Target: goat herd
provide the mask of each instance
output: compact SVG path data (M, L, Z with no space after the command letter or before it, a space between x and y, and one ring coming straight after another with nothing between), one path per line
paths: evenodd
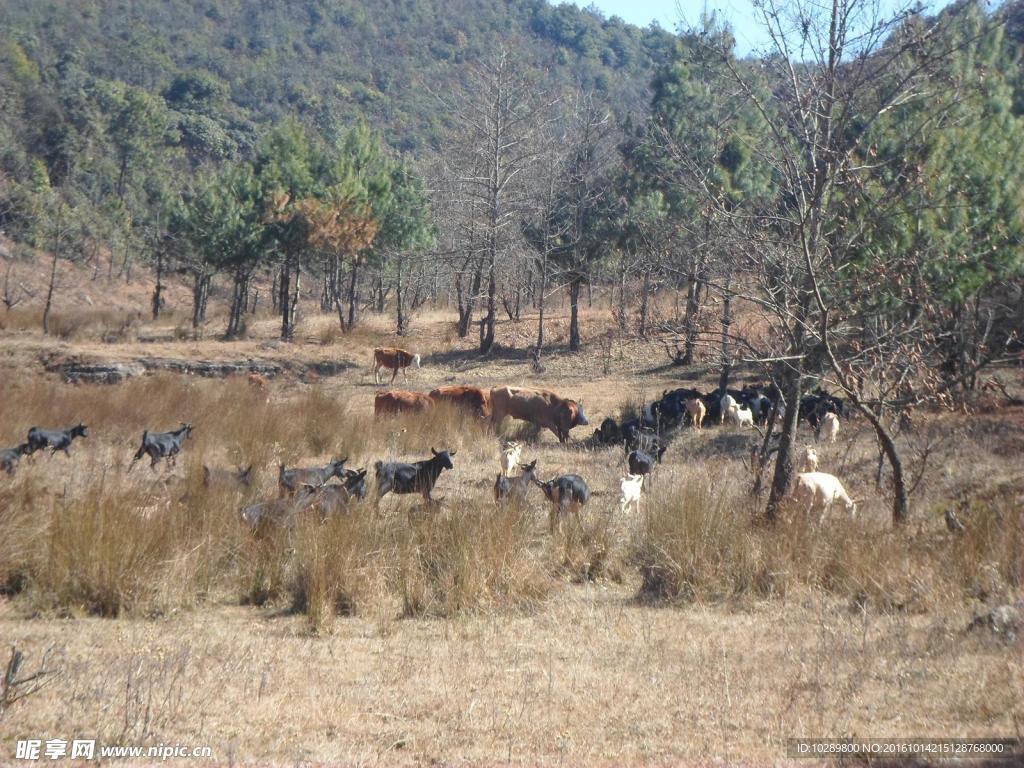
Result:
M690 388L665 391L661 399L643 406L640 416L620 423L607 417L593 435L598 444L624 446L629 472L621 481L620 511L638 511L644 480L661 460L674 433L686 425L700 431L705 425L729 423L739 428L765 424L775 409L777 419L784 407L776 388L748 387L742 390L718 390L704 395ZM588 423L581 404L545 390L510 387L487 389L452 385L424 393L392 391L378 393L375 399L375 416L407 412L423 412L442 402L465 410L498 426L506 415L553 431L564 444L572 427ZM366 469L345 469L346 458L334 460L323 467L295 468L279 467L279 497L244 506L240 517L255 531L290 525L307 509L319 510L321 521L367 496ZM552 532L569 514L576 514L592 495L585 479L577 474L562 474L544 482L537 478L537 460L521 464L522 443L505 442L499 456L501 470L493 484L496 503L524 502L531 487L537 485L551 504L549 522ZM377 499L391 492L398 494L421 494L426 504L432 503L431 493L443 470L453 470L456 451L431 449L432 457L411 463L377 461L374 465ZM817 453L808 445L793 496L800 505L824 515L837 500L852 514L856 507L836 476L817 471ZM80 424L65 430L30 429L25 443L0 452L0 468L13 475L20 458L46 448L68 454L74 439L88 437L87 426ZM816 439L823 433L831 443L837 438L844 402L819 390L801 400L798 414L815 428ZM128 469L146 455L153 469L166 458L172 466L194 427L184 422L178 430L160 433L146 431ZM237 471L204 468L204 485L251 486L252 466ZM511 474L516 467L522 471L517 477Z

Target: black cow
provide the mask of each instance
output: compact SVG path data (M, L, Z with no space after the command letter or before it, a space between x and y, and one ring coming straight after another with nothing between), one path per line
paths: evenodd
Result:
M443 469L455 469L451 458L456 455L456 451L446 451L438 452L432 448L432 458L410 464L404 463L386 463L378 461L374 465L378 488L378 498L392 491L397 494L421 493L426 501L431 501L431 492Z
M553 535L557 525L560 525L561 517L570 511L578 514L579 508L588 502L590 495L589 487L583 478L574 474L566 474L554 478L546 482L534 481L541 489L553 506L549 515L549 530Z
M180 453L184 440L190 438L193 428L191 424L183 423L181 427L175 431L160 433L151 433L144 431L142 442L129 467L129 473L136 463L146 454L151 458L151 469L155 470L157 462L164 458L169 458L173 465L176 461L176 456Z
M80 423L75 426L65 430L49 430L33 427L28 431L27 442L30 454L49 446L52 454L61 449L69 457L69 449L74 439L79 437L84 438L88 436L87 428L84 424Z

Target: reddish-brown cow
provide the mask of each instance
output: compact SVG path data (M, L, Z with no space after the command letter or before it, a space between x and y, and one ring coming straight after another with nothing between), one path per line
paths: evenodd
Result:
M563 398L552 392L544 390L513 387L501 387L490 390L492 420L496 429L506 416L529 422L552 431L563 444L568 441L570 429L589 424L581 405L575 401Z
M465 409L478 418L486 420L491 418L492 409L490 391L476 387L455 385L439 387L430 392L430 397L435 403L448 402L459 408Z
M376 394L374 402L374 413L376 417L388 414L415 413L425 412L434 406L434 402L428 394L418 392L393 390Z
M375 383L380 383L379 374L382 367L393 371L390 383L393 384L400 368L406 381L408 380L406 368L414 364L418 369L420 365L420 355L411 353L405 350L397 348L374 348L373 372Z

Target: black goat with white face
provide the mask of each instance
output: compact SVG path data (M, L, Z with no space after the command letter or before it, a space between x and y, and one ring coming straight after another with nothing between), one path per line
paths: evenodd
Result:
M52 454L61 449L69 457L69 448L75 438L84 438L88 436L88 431L86 425L80 423L76 426L63 430L48 430L33 426L28 432L27 443L30 453L49 447Z
M432 448L432 458L410 464L395 462L387 463L378 461L374 464L379 498L390 492L401 494L421 493L425 501L431 501L431 492L442 471L446 469L454 469L452 458L456 455L456 451L446 451L438 452Z

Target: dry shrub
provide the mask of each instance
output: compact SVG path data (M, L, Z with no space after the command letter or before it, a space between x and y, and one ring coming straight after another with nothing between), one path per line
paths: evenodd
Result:
M851 601L852 605L886 611L923 611L969 597L1007 601L1020 590L1023 549L1020 515L1011 496L976 505L965 516L970 522L960 536L935 527L928 534L908 527L894 530L869 513L850 518L836 508L821 526L814 517L792 508L772 526L760 521L758 509L741 489L694 471L675 484L672 496L652 492L633 542L631 559L642 575L641 596L654 599L713 600L740 596L781 597L797 585L820 590Z
M1019 595L1024 584L1024 509L1014 488L1006 488L986 498L975 498L958 512L966 530L961 535L946 537L946 551L939 555L947 565L950 577L967 594L984 599L1007 599L1014 595Z
M141 318L137 312L128 312L99 307L52 311L48 319L49 331L51 335L64 340L77 340L96 339L109 343L135 340L138 328L141 323Z
M616 530L610 515L600 512L594 514L583 513L578 520L564 522L562 528L564 536L553 541L554 546L562 545L561 569L575 582L596 581L603 578L620 583L624 577L624 564L621 558L622 549L618 543L621 532Z
M161 612L190 602L195 592L180 580L190 569L173 567L188 551L177 534L185 527L173 520L181 512L163 500L142 494L116 492L96 485L72 504L61 498L51 498L43 510L36 508L39 526L36 540L24 557L27 587L37 608L112 616L128 612Z
M551 580L531 546L533 525L530 514L513 507L482 511L470 506L460 506L447 513L426 511L419 517L414 517L397 542L397 584L405 616L437 615L446 616L495 608L525 608L544 598L551 587Z
M344 334L339 326L332 322L325 325L321 325L317 334L317 339L320 345L327 346L338 343L344 336Z
M363 432L375 432L384 438L383 452L387 455L421 458L430 458L430 449L461 451L455 459L455 467L471 458L480 459L490 458L495 451L494 435L488 422L481 420L465 410L442 402L425 413L405 414L380 420L378 426L372 426L372 420L368 416Z
M738 491L702 472L694 471L661 486L650 494L633 543L632 561L639 568L642 580L641 595L650 598L704 599L729 596L749 589L755 583L758 563L757 551L750 533L750 508Z
M502 436L509 440L519 442L525 445L535 445L539 442L542 432L542 428L534 423L515 420L506 420L506 424L502 430Z
M366 609L380 589L378 581L387 570L385 551L386 522L364 504L356 504L348 513L335 515L321 523L319 515L314 513L301 517L294 532L294 568L289 580L293 610L307 614L311 631L318 633L329 631L331 618L337 614L351 615Z

